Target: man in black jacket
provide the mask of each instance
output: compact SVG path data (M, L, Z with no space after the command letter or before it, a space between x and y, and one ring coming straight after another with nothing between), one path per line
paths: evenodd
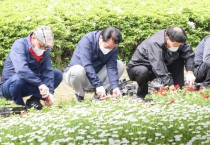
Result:
M190 46L187 42L187 37L184 30L181 27L173 26L165 30L161 30L152 36L143 41L137 48L128 64L127 69L128 74L131 80L138 83L137 97L144 99L148 92L148 81L151 81L156 78L160 78L163 85L169 85L172 89L177 83L181 88L184 84L184 65L187 72L186 78L186 82L191 86L194 82L195 78L193 74L193 66L194 52Z

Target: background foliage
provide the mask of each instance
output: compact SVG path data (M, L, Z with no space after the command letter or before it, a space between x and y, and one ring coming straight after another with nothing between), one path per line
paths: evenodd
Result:
M205 35L209 34L210 26L210 8L209 10L210 0L204 0L199 1L195 0L146 0L142 1L138 0L82 0L78 1L74 0L0 0L0 67L2 70L3 63L14 41L18 38L25 37L39 25L47 25L51 26L55 35L56 42L52 54L52 59L55 67L62 69L66 66L78 41L80 40L83 35L90 31L102 29L110 25L111 25L121 30L123 34L123 41L120 45L120 53L119 57L127 61L131 56L136 46L146 38L150 36L159 30L164 29L172 25L177 25L185 29L187 33L190 43L194 48Z

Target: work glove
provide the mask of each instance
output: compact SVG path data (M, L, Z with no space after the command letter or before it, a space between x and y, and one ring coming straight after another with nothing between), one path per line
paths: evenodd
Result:
M49 89L45 84L43 84L38 87L41 95L43 99L44 98L47 98L49 95L50 94Z
M106 92L103 86L98 87L96 89L96 93L99 97L100 99L105 100L103 99L107 98Z
M46 98L45 103L46 106L51 106L54 102L54 98L53 94L49 93L49 96Z
M186 75L186 84L189 84L187 85L192 86L193 85L196 78L195 77L192 71L188 71Z
M121 95L121 93L118 87L114 89L113 89L112 93L114 97L117 97Z

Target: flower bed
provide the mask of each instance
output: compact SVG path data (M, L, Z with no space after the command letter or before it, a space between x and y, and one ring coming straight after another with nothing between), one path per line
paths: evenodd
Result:
M31 110L27 115L22 117L18 116L12 116L8 118L0 118L0 143L3 144L80 144L145 144L195 144L210 144L210 99L203 94L209 94L209 89L198 91L190 91L184 88L183 90L178 89L173 91L163 90L167 95L163 95L159 92L153 93L147 97L155 100L151 103L139 103L131 101L128 97L123 97L116 100L100 101L87 101L83 103L66 103L62 102L57 106L49 108L45 108L40 112Z

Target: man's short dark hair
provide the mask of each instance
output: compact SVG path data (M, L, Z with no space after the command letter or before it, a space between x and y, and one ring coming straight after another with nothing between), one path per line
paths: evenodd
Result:
M113 27L110 26L106 28L102 31L101 35L104 42L105 40L105 42L109 40L110 39L111 39L117 44L121 42L122 40L122 35L120 31L120 30L117 29Z
M187 37L185 31L181 28L177 26L173 26L169 27L166 31L166 34L172 42L176 41L174 42L185 43L187 41Z

